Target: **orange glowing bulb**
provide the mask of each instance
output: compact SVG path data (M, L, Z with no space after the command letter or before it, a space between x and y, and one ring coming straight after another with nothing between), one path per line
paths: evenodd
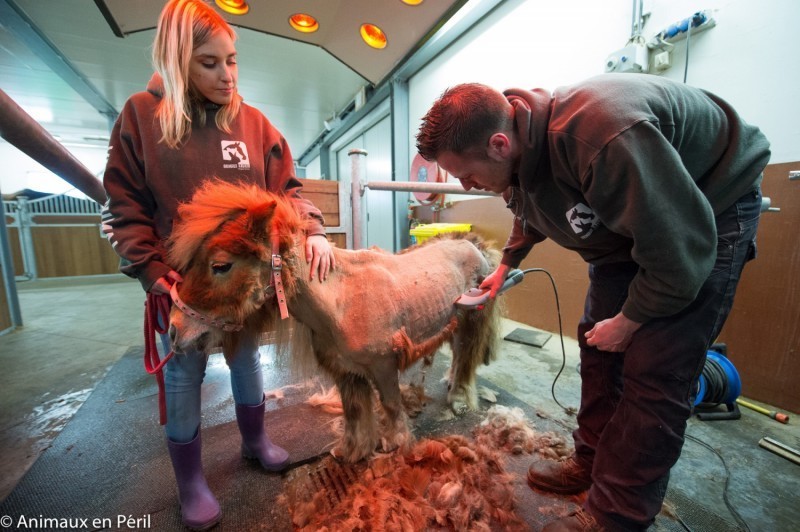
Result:
M313 33L319 29L319 23L313 16L302 13L298 13L291 16L289 20L291 27L300 32L305 33Z
M384 49L387 45L387 39L385 33L377 25L366 23L361 25L360 32L361 36L365 43L374 48L379 49Z
M242 15L246 14L249 10L249 6L245 0L216 0L216 4L219 8L228 13L236 15Z

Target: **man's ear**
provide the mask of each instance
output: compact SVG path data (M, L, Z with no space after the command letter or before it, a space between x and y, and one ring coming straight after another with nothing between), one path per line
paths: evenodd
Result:
M511 154L511 142L508 136L504 133L499 132L492 135L488 141L487 154L489 158L498 162L507 160Z

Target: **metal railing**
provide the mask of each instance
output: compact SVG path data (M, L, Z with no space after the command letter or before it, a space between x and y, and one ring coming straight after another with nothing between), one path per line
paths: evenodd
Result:
M367 156L367 150L354 149L347 152L351 159L351 192L353 249L359 249L363 248L365 230L362 218L364 195L367 189L397 192L425 192L441 194L453 194L483 196L498 196L497 193L473 189L466 191L461 185L453 183L413 182L389 181L385 182L379 181L365 181L362 177L361 158Z
M18 229L20 251L24 271L22 275L16 275L17 279L34 280L38 277L33 237L31 229L38 226L65 226L74 227L99 226L99 217L102 206L91 199L74 197L63 194L55 194L32 200L20 195L16 200L3 200L3 214L11 220L6 227ZM66 222L62 220L72 217L77 217L98 216L97 223ZM46 221L50 217L54 221Z

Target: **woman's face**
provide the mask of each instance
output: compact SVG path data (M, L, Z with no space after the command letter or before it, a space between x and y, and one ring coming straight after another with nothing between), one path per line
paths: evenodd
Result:
M227 32L221 30L212 34L208 41L194 49L189 68L189 75L191 84L195 91L213 103L223 105L229 104L236 93L236 85L238 74L236 50L232 39Z

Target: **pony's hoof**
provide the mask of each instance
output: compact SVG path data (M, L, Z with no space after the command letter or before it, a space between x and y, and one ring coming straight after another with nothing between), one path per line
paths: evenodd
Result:
M453 401L450 406L454 413L459 416L466 414L470 409L467 403L459 401Z
M344 454L340 447L335 447L330 450L330 453L332 457L336 460L340 462L344 461Z
M381 438L381 442L379 448L379 452L390 453L400 447L397 443L396 443L384 438Z

